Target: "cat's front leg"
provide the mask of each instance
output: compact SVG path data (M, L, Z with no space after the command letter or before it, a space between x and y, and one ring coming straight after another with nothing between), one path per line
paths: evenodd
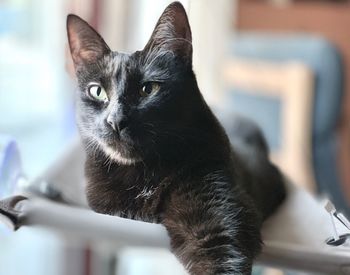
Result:
M190 192L185 194L173 194L168 205L164 216L163 223L167 229L171 240L172 250L191 275L212 275L251 274L253 260L261 248L260 235L260 229L255 216L254 212L239 203L232 198L224 198L220 195L216 196L208 196L208 194L196 195Z

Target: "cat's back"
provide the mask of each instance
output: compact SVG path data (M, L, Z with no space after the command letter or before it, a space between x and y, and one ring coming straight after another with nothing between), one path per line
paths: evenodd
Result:
M230 120L224 120L224 126L230 140L232 147L232 154L238 168L240 176L240 184L250 195L260 211L264 219L271 215L283 201L286 196L285 183L285 178L278 168L269 160L269 149L265 138L262 132L256 123L246 118L236 115Z

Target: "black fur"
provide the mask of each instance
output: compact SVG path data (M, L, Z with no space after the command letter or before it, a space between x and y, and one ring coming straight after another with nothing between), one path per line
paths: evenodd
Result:
M173 251L192 275L219 274L250 274L253 260L261 248L260 230L263 221L283 199L285 193L280 172L268 161L267 148L256 150L261 163L252 166L239 150L235 153L224 130L205 102L198 88L195 76L192 70L192 54L191 33L185 11L180 3L176 2L167 7L157 24L150 40L143 50L130 54L111 52L103 40L86 22L74 15L69 15L67 21L68 36L80 90L77 100L77 113L78 124L87 155L86 167L87 187L87 196L90 207L97 212L164 224L168 231ZM109 102L95 101L87 91L90 82L97 83L107 91ZM141 96L140 92L147 83L156 83L160 88L156 93L149 96Z

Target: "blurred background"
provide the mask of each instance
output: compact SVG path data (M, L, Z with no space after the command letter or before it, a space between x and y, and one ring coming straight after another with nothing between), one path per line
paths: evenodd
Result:
M271 157L294 182L314 194L327 194L338 208L350 216L350 83L350 30L350 1L302 0L182 0L188 13L193 35L194 67L202 93L208 102L218 114L235 112L251 118L261 126L271 148ZM18 180L24 177L31 179L38 177L48 168L77 136L74 118L74 104L75 82L66 37L65 22L67 13L74 13L82 17L98 30L112 49L125 52L131 52L144 47L160 14L171 0L0 0L0 198L12 193ZM124 275L151 274L185 274L171 254L161 250L129 249L121 251L102 243L81 242L48 230L23 228L15 234L9 234L0 228L0 274L12 275L71 274L120 274ZM271 272L256 267L256 274ZM230 123L230 117L225 115L224 126Z

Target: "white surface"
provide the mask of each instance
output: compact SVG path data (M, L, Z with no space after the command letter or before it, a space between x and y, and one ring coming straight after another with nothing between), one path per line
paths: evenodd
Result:
M330 216L323 206L321 202L316 200L312 195L290 183L287 184L288 192L288 197L284 204L279 208L277 213L266 221L264 225L263 238L265 242L278 242L289 243L295 245L300 245L312 247L318 249L330 248L324 241L332 235L332 225ZM349 233L346 228L336 219L336 225L340 234Z
M37 225L72 234L79 238L86 239L97 239L115 243L118 248L130 246L142 246L151 247L170 248L169 239L166 231L164 227L160 225L105 215L95 213L90 210L80 208L76 208L61 204L56 203L46 200L34 198L30 200L21 202L21 209L23 212L24 223L27 225Z
M307 192L289 183L288 186L288 198L280 208L277 213L265 222L262 234L265 245L263 252L259 260L264 264L272 265L290 268L309 270L319 272L326 272L332 274L350 274L350 250L349 241L338 247L330 246L326 244L326 240L333 235L332 225L330 215L324 208L322 203L318 201ZM345 226L335 219L337 229L340 234L350 233Z

